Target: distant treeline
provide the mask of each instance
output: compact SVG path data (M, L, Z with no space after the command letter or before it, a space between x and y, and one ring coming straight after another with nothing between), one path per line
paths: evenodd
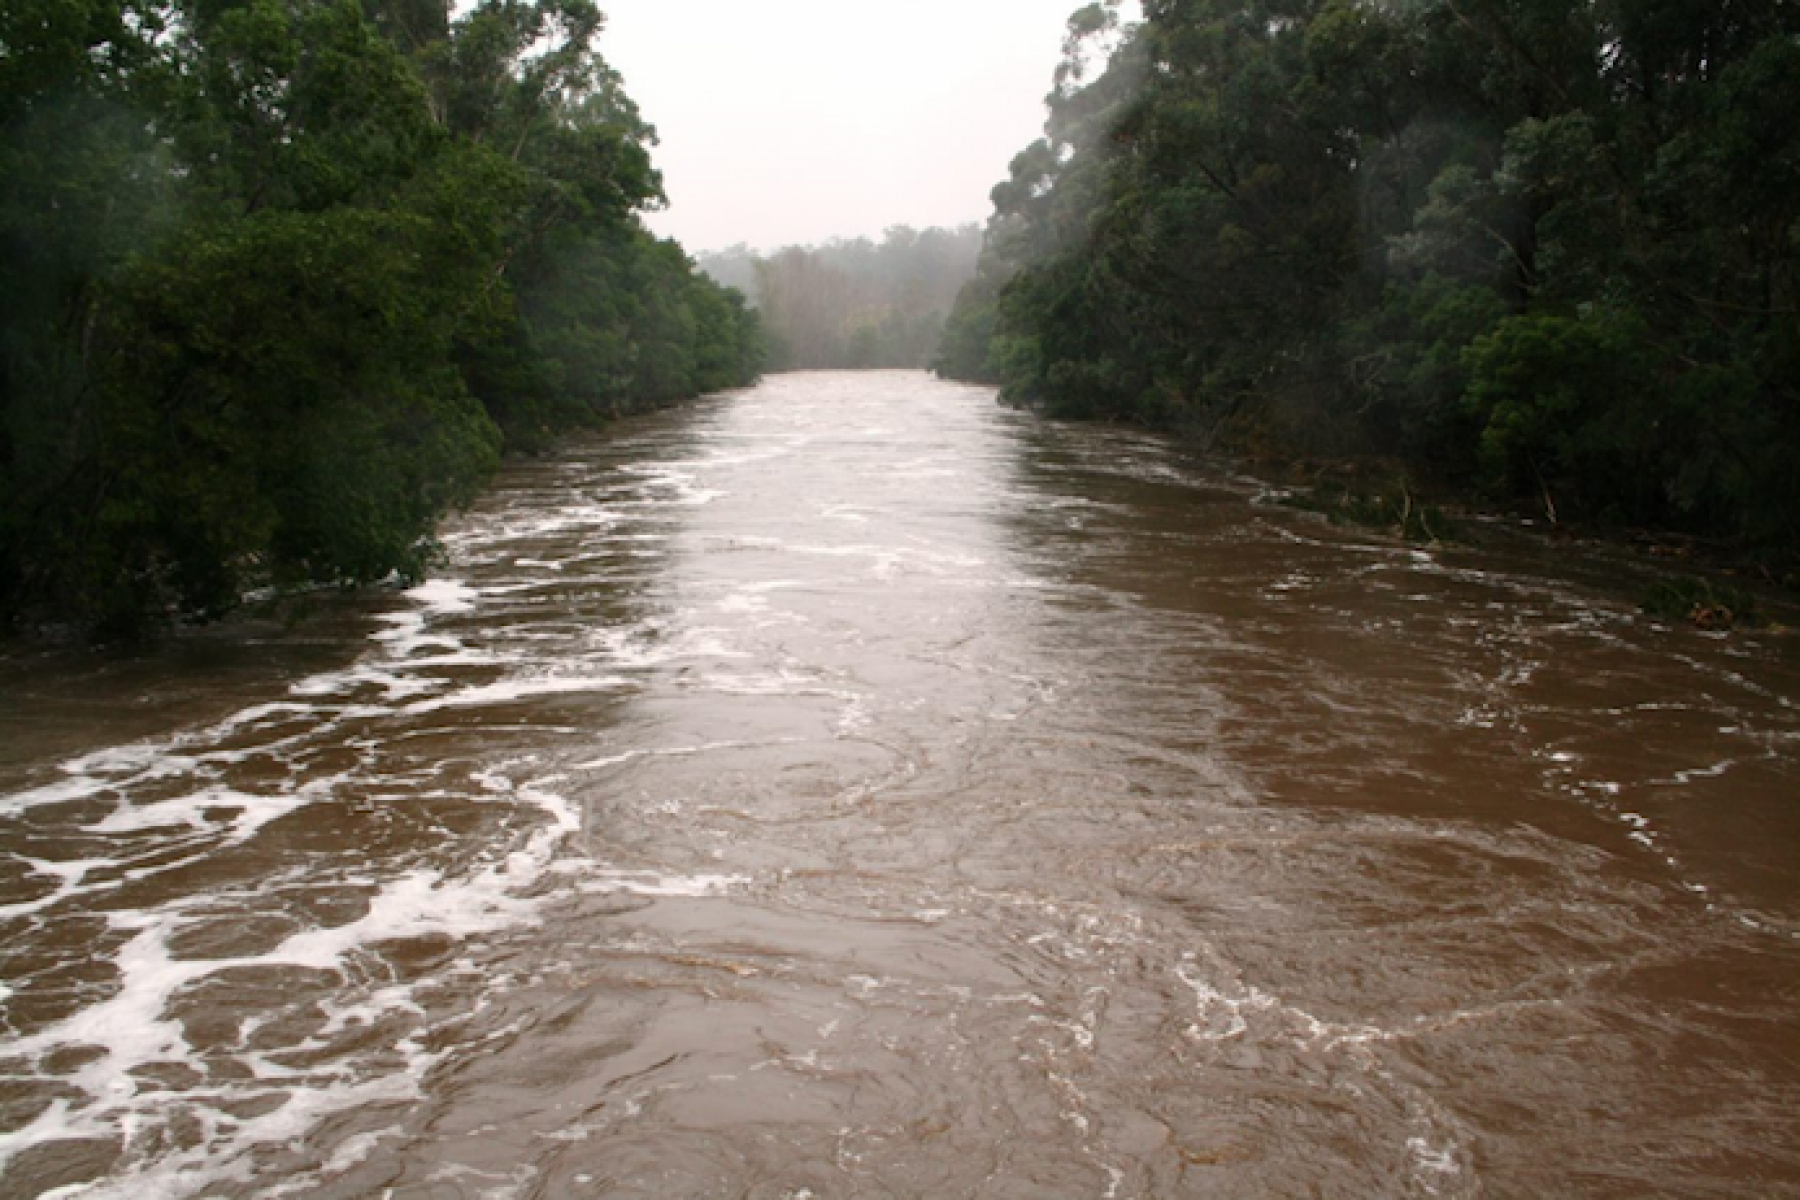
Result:
M764 257L743 246L699 256L699 266L715 279L754 296L770 336L770 366L776 369L923 368L929 364L958 293L972 276L983 239L978 225L951 229L889 228L880 244L867 239L837 240L815 248L789 247Z
M1074 15L1045 139L1022 152L998 189L979 276L963 294L937 366L952 377L1000 382L1008 400L1051 413L1191 426L1245 447L1400 456L1417 471L1527 502L1554 517L1650 524L1794 545L1800 534L1800 5L1722 0L1413 0L1385 5L1347 0L1145 0L1142 24L1121 26L1111 5L1091 5Z
M0 623L33 618L120 629L175 613L210 615L232 608L251 586L363 581L420 571L437 517L475 492L505 446L532 448L571 426L751 380L760 368L761 332L741 298L698 274L679 246L650 237L635 214L660 200L647 127L594 47L603 18L589 0L486 0L469 6L442 0L6 0L0 21Z

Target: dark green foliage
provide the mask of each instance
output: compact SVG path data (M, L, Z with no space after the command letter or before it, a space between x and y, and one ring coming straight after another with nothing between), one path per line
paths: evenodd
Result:
M1800 536L1800 279L1800 14L1780 6L1638 0L1574 6L1542 0L1449 0L1390 6L1339 0L1147 0L1142 24L1121 29L1103 4L1076 13L1044 140L1024 151L998 189L979 274L951 318L938 365L947 375L1002 383L1004 399L1051 413L1184 426L1264 449L1401 456L1415 472L1527 505L1560 520L1655 526L1793 546Z
M1000 281L989 275L980 275L965 285L945 323L930 368L941 376L969 382L996 384L1002 381L1001 369L994 359Z
M366 582L425 569L436 519L473 495L505 444L535 448L563 429L753 379L760 365L761 332L740 298L699 275L679 248L649 236L635 214L661 197L647 148L653 137L594 48L602 17L588 0L487 0L455 17L445 0L20 0L0 15L0 622L46 619L126 632L173 614L216 616L256 586Z
M444 302L462 292L458 281L421 270L434 229L422 219L340 208L325 214L266 213L177 239L164 254L132 265L117 283L118 302L97 384L106 404L99 453L101 469L119 475L114 498L101 506L88 549L94 569L159 548L169 576L145 569L140 584L168 583L186 606L222 612L257 580L370 582L394 571L416 576L423 568L421 541L445 508L468 499L498 454L498 434L450 361Z

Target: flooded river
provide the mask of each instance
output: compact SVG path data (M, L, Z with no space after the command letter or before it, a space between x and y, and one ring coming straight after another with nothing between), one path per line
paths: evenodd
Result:
M73 1197L724 1198L1800 1197L1800 655L1783 634L1712 636L1657 624L1630 606L1629 566L1591 558L1577 571L1526 539L1512 552L1417 548L1329 526L1140 433L1049 425L918 374L788 375L509 469L479 506L447 527L448 564L429 586L334 608L293 632L240 624L136 657L20 651L0 662L0 1195Z

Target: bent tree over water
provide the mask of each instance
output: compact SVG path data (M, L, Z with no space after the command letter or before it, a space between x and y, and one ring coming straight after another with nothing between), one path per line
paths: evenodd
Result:
M240 626L132 659L22 651L0 663L2 1192L83 1197L1800 1196L1799 668L1777 634L1718 639L1656 625L1595 584L1626 568L1395 544L1264 503L1258 489L1139 433L1051 426L995 407L992 392L895 373L798 375L623 426L552 459L518 463L453 527L442 579L283 635Z

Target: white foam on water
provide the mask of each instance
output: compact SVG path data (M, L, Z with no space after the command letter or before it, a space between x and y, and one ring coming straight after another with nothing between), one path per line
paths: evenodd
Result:
M582 815L580 809L572 802L558 793L547 790L547 785L558 780L553 778L533 782L522 786L515 793L519 800L535 805L547 814L551 820L550 830L557 834L571 834L579 832L582 826Z
M734 696L782 696L830 698L849 704L862 701L862 694L824 686L814 677L783 669L773 673L746 675L712 673L702 676L699 682L707 691Z
M290 689L292 695L316 698L347 695L366 689L380 689L385 702L395 702L434 690L437 685L433 680L405 677L378 666L365 665L311 677L293 684Z
M296 718L316 714L319 710L313 705L291 701L275 701L248 707L226 718L213 727L214 735L238 732L246 726L258 725L279 718Z
M225 1180L252 1182L254 1148L295 1141L332 1113L416 1097L424 1073L438 1060L411 1038L386 1046L372 1076L352 1057L302 1069L282 1065L268 1056L327 1047L319 1038L402 1011L423 1018L412 984L370 987L361 960L372 946L431 935L465 939L535 922L540 902L529 897L581 822L576 807L554 790L555 775L516 785L493 775L483 783L545 813L549 820L500 862L459 874L420 866L382 880L331 880L369 889L364 913L341 925L297 931L265 953L206 959L178 958L174 940L190 928L215 921L233 898L216 892L176 899L150 909L109 914L109 925L126 940L106 957L118 976L111 995L8 1044L8 1055L36 1064L60 1050L81 1048L95 1057L57 1081L83 1094L75 1103L60 1099L23 1128L0 1135L0 1168L23 1149L65 1140L125 1141L118 1175L55 1193L95 1200L148 1200L195 1195ZM306 1043L256 1054L237 1050L251 1078L172 1094L138 1070L181 1066L206 1079L211 1072L171 1007L194 988L224 975L294 968L341 979L344 993L321 1002L328 1026ZM152 843L150 872L172 869L248 839L269 823L333 793L351 777L347 774L313 780L285 794L261 797L215 785L139 807L127 801L83 829L93 836L132 836L174 830L182 840ZM110 857L68 862L32 860L33 869L58 881L57 891L31 907L52 905L80 891L95 867L123 865ZM151 746L85 756L70 766L136 770L141 779L165 773ZM172 1153L162 1140L162 1115L177 1110L199 1130L195 1145ZM231 1115L232 1104L273 1094L284 1097L278 1109L251 1120ZM238 1038L243 1046L262 1019L251 1017ZM192 858L169 859L192 844L205 847ZM107 880L86 890L118 886Z
M1412 1137L1406 1145L1417 1170L1429 1176L1456 1176L1461 1174L1461 1167L1454 1147L1436 1147L1425 1137Z
M195 776L216 765L238 763L254 754L273 755L317 731L316 724L248 749L220 749L218 744L241 734L244 728L286 718L318 717L321 721L365 714L372 710L345 708L329 713L313 705L284 700L250 706L207 727L185 731L168 737L105 748L66 760L58 768L66 778L0 798L0 815L13 815L30 809L74 803L111 793L124 797L127 805L132 791L186 776ZM190 823L173 815L175 809L165 809L165 816L144 818L138 829Z
M295 1139L331 1113L379 1102L412 1098L434 1058L411 1040L400 1044L407 1068L360 1080L351 1065L298 1072L253 1055L258 1083L250 1092L285 1091L288 1101L267 1116L242 1121L205 1102L230 1099L213 1092L162 1095L132 1072L157 1064L181 1064L206 1073L180 1022L168 1015L172 1002L197 984L226 973L291 967L327 972L351 980L354 957L371 945L434 935L463 939L535 922L538 905L520 895L548 869L563 837L578 820L567 802L539 786L518 789L521 798L553 813L556 820L503 862L460 878L422 867L380 883L362 917L339 926L298 931L265 954L189 961L172 955L171 940L191 924L198 902L177 902L156 911L112 914L112 926L133 936L112 957L120 980L116 994L13 1043L8 1052L30 1061L71 1046L96 1048L101 1054L62 1080L86 1094L80 1107L61 1100L24 1129L0 1135L0 1166L26 1147L61 1140L110 1139L142 1126L144 1105L154 1102L180 1106L202 1117L209 1133L201 1147L130 1168L118 1178L69 1190L66 1195L110 1199L187 1196L225 1178L247 1178L245 1155L254 1147ZM331 1018L325 1034L397 1011L421 1013L410 986L388 986L326 1008Z
M169 948L172 938L192 923L188 903L177 903L160 910L111 914L112 928L134 935L112 957L121 984L116 994L12 1043L12 1053L35 1058L70 1045L96 1047L106 1052L67 1078L101 1105L135 1096L141 1085L130 1076L133 1069L163 1062L194 1062L182 1027L166 1015L171 1000L196 983L227 971L289 967L341 972L352 952L368 945L435 934L465 937L531 920L534 906L512 894L526 880L515 855L504 864L458 881L425 867L409 871L379 887L363 917L340 926L299 931L265 954L221 959L176 959Z
M44 1193L40 1200L179 1200L211 1194L217 1185L228 1182L247 1187L261 1182L247 1153L256 1146L294 1145L329 1116L370 1106L415 1100L419 1095L418 1082L432 1060L417 1053L405 1071L385 1077L291 1093L282 1106L265 1115L245 1120L214 1110L193 1112L207 1134L201 1146L162 1157L115 1177L84 1184L76 1184ZM312 1180L298 1179L286 1194L301 1194L315 1186ZM65 1125L60 1133L51 1131L46 1140L87 1135ZM219 1156L221 1144L236 1148L232 1158L221 1163Z
M477 707L508 703L536 697L610 691L631 688L631 681L616 675L601 676L553 676L505 679L486 684L466 687L442 696L413 702L398 710L404 715L417 716L447 709Z
M745 591L739 591L731 594L719 601L717 607L721 612L744 614L751 614L767 611L769 603L766 597L752 594Z
M966 573L987 566L987 560L975 555L927 550L916 546L895 546L860 543L836 545L776 543L786 553L826 558L862 558L871 560L870 572L885 579L904 570L942 577Z
M809 585L801 581L791 580L777 580L735 586L727 593L715 602L714 608L719 612L737 615L759 615L770 611L770 597L780 591L806 589ZM795 614L784 614L784 619L800 621L805 619Z
M257 888L235 895L213 888L107 917L113 933L99 961L117 974L99 1000L10 1042L7 1055L27 1063L26 1073L74 1090L21 1129L0 1134L0 1166L23 1150L61 1141L123 1142L115 1176L57 1192L90 1200L173 1200L232 1183L267 1188L256 1174L258 1149L296 1143L332 1114L416 1098L426 1072L453 1050L427 1051L428 1017L419 993L442 979L393 984L372 948L416 938L474 939L537 921L543 879L588 866L564 850L583 818L552 775L514 782L495 771L480 783L508 802L542 815L512 848L473 868L411 864L279 877L279 888L360 894L367 908L338 926L295 929L266 952L188 959L182 943L240 911L290 913L256 904ZM400 719L548 696L612 692L635 685L608 669L466 681L450 678L441 668L514 665L523 653L477 649L434 628L440 619L467 617L490 593L449 578L409 590L402 610L381 615L362 661L292 683L285 697L246 706L214 724L86 753L60 764L61 777L0 799L0 814L79 803L71 833L111 843L111 851L71 860L30 859L45 896L0 910L0 916L30 915L158 873L188 869L224 849L250 842L276 821L347 791L378 800L391 786L371 759L385 742L380 726L346 745L358 762L339 774L318 777L319 751L339 748L334 733L350 722ZM241 1072L218 1078L219 1046L191 1043L185 1013L197 989L288 970L320 974L322 1024L297 1045L257 1040L274 1018L252 1007L227 1052ZM661 877L620 873L599 886L669 896L716 895L743 881L729 876ZM297 1176L269 1194L305 1194L317 1179L349 1169L378 1149L382 1134L365 1134L339 1145L319 1175ZM731 653L714 631L661 647L620 645L626 653L724 657ZM589 529L619 520L595 507L560 513L539 527ZM257 759L256 785L229 787L222 767ZM47 1058L78 1047L86 1060L68 1072L45 1069ZM273 1096L280 1105L253 1119L232 1115ZM206 1081L175 1091L164 1082L171 1071ZM186 1128L178 1150L167 1134L177 1118ZM16 999L20 983L0 984L0 1001ZM386 1029L372 1043L353 1032L362 1027ZM263 785L264 759L276 776Z
M1252 1033L1255 1021L1257 1036L1273 1036L1305 1048L1327 1051L1364 1048L1373 1043L1393 1040L1399 1035L1377 1026L1330 1023L1255 986L1231 979L1217 984L1202 977L1197 956L1190 952L1183 955L1173 973L1195 993L1199 1022L1188 1027L1189 1039L1202 1042L1224 1042Z
M591 879L583 883L581 891L591 894L625 893L654 898L705 898L723 896L752 882L747 875L700 874L691 876L664 875L656 872L603 869L593 872Z
M201 739L191 737L132 743L88 753L66 761L58 768L67 778L0 799L0 813L11 814L38 807L58 805L87 799L121 786L155 782L191 772L199 763L200 759L174 751Z
M432 615L459 615L473 612L480 594L476 589L460 581L444 579L430 581L406 592L406 596Z
M250 842L265 827L333 794L337 788L355 778L350 772L315 779L301 786L269 794L251 794L215 783L140 805L131 799L138 782L160 782L173 772L150 768L129 779L97 788L116 795L112 813L74 828L85 836L125 838L118 854L61 860L23 859L37 874L57 879L58 891L38 899L0 908L0 915L19 916L47 909L74 897L117 889L124 881L134 881L179 868L219 851ZM192 775L200 765L216 760L235 760L238 755L220 753L171 759ZM99 869L126 868L119 876L89 884L86 878ZM170 854L189 850L195 854L172 860ZM161 838L143 838L147 834L162 834Z
M16 856L16 860L31 869L34 873L56 881L56 888L40 898L0 906L0 919L11 920L33 915L57 906L74 897L118 889L123 884L119 879L106 880L90 885L86 881L88 875L96 871L123 866L123 860L109 857L92 857L83 859L56 861Z
M802 744L803 739L795 738L750 741L733 740L670 748L633 750L606 757L573 764L572 770L600 770L646 758L681 758L728 750L764 748Z
M52 806L79 801L107 791L111 785L108 780L82 775L13 794L0 800L0 813L11 815L36 807Z
M1272 1006L1266 998L1254 993L1242 998L1233 998L1200 977L1193 962L1189 960L1176 967L1176 976L1194 992L1200 1021L1188 1026L1187 1034L1192 1039L1210 1042L1230 1041L1247 1033L1249 1028L1244 1012L1245 1007L1267 1008Z
M117 865L119 860L100 857L67 861L54 861L24 857L18 859L38 874L57 879L65 888L77 888L91 871Z
M160 770L165 775L187 769L193 761L177 759L167 752L166 744L152 741L143 741L98 750L72 759L65 763L62 769L72 774L122 774Z
M434 649L446 652L432 663L485 661L487 656L471 651L459 640L450 636L427 633L427 616L418 610L384 614L378 619L389 625L389 629L370 635L370 640L382 644L391 658L402 660L408 669L416 669L427 664L419 662L414 656L420 651Z
M265 825L313 802L314 796L297 794L275 797L254 796L225 787L212 787L172 800L167 800L139 807L124 799L108 817L82 827L83 832L102 835L115 835L184 826L203 831L218 828L218 822L207 815L210 810L236 810L238 814L230 820L232 845L246 841Z
M516 1200L525 1194L540 1173L538 1168L529 1164L521 1164L506 1172L479 1169L462 1164L451 1163L439 1168L425 1180L429 1185L446 1184L452 1190L448 1193L459 1198L467 1197L471 1200ZM426 1189L424 1194L431 1197L443 1193L434 1186Z
M635 750L624 752L620 754L575 764L573 769L582 770L596 770L603 769L639 759L651 753L647 751Z
M870 711L870 704L867 696L851 695L845 701L845 705L833 727L835 733L840 737L850 737L873 726L876 721Z
M597 503L580 505L571 505L551 514L506 522L497 529L473 536L469 539L502 548L515 548L520 540L541 538L556 534L611 529L623 519L611 507Z
M322 1176L329 1177L343 1173L373 1157L383 1141L403 1136L405 1132L396 1126L388 1129L359 1134L347 1140L335 1150L321 1172ZM286 1194L284 1189L278 1187L269 1193L270 1198Z
M1720 778L1738 766L1739 762L1735 759L1727 759L1710 766L1679 771L1667 783L1682 785L1690 784L1698 780Z
M591 640L608 656L608 665L626 669L642 669L679 661L698 659L716 659L739 660L754 656L728 644L724 639L729 630L705 626L683 626L671 631L652 626L605 627L591 635Z
M552 864L563 836L579 832L582 826L582 814L578 805L551 787L568 781L569 777L560 774L535 778L523 783L515 782L507 772L535 761L528 759L500 764L472 776L478 784L489 791L537 808L549 818L549 825L535 834L524 850L528 862L536 862L545 868L567 864Z
M669 464L645 464L624 469L625 473L643 478L647 488L666 489L674 493L672 498L660 498L643 502L656 506L704 507L726 497L729 493L719 489L698 486L694 473Z
M1459 1012L1436 1020L1419 1019L1414 1030L1391 1030L1372 1025L1345 1024L1325 1021L1259 988L1232 978L1217 982L1204 978L1197 953L1184 953L1173 973L1194 992L1200 1020L1185 1031L1190 1040L1201 1043L1219 1043L1247 1037L1263 1042L1277 1040L1314 1053L1343 1054L1352 1065L1367 1073L1373 1084L1397 1090L1412 1111L1414 1128L1423 1129L1406 1143L1415 1181L1427 1194L1439 1195L1439 1186L1462 1174L1464 1158L1455 1135L1445 1130L1443 1114L1428 1094L1403 1082L1383 1067L1372 1047L1465 1020L1482 1019L1501 1011ZM1510 1004L1503 1011L1515 1011Z

